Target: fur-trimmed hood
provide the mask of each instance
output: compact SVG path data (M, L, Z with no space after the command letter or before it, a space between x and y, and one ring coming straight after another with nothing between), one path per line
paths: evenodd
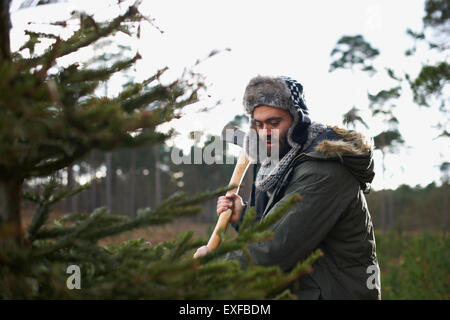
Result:
M353 131L344 129L337 126L334 126L329 128L341 138L338 140L331 140L325 139L318 142L315 148L316 151L321 153L327 157L338 157L340 158L345 155L365 155L373 150L373 144L367 140L365 136L358 132Z
M360 183L362 189L367 193L370 189L370 185L374 177L373 144L371 141L367 140L365 136L358 132L341 128L336 126L329 127L310 144L302 153L309 157L324 160L340 161L352 174Z

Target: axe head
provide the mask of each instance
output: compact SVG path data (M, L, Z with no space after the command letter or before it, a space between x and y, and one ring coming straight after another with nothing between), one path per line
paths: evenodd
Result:
M243 147L244 143L245 132L235 126L231 124L228 124L223 128L221 136L224 141Z

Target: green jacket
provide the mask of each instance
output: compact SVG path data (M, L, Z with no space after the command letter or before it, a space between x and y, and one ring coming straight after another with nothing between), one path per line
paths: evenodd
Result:
M261 219L268 216L294 194L299 194L303 197L279 220L270 228L274 233L274 240L249 244L248 249L254 263L260 265L277 265L287 272L319 247L325 255L313 263L313 272L299 279L299 283L291 287L300 299L381 299L379 272L373 226L363 191L367 193L374 176L373 167L372 150L359 133L333 127L317 138L307 150L298 155L270 197ZM245 268L247 259L241 250L230 253L228 259L238 259ZM256 191L256 199L261 191ZM239 223L235 226L238 231Z

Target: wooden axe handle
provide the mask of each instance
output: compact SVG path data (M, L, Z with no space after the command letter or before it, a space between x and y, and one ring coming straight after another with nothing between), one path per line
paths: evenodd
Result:
M236 187L228 191L225 195L229 195L232 193L238 193L241 183L246 171L249 167L250 161L246 156L245 152L246 151L242 150L238 159L238 161L234 169L229 185L235 185ZM220 244L221 240L219 233L220 229L223 229L225 231L230 219L233 210L229 209L221 213L217 222L214 230L208 242L207 246L211 252L212 251L215 250L218 246Z

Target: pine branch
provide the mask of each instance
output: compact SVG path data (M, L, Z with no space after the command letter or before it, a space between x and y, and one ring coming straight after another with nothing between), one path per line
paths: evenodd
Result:
M38 205L33 214L32 221L28 229L28 233L27 237L28 239L33 240L35 235L38 231L44 224L47 221L49 213L49 205Z
M136 21L142 19L139 13L136 6L130 6L126 13L116 18L105 27L99 28L90 34L85 36L80 40L80 33L75 33L72 37L65 41L61 41L61 48L58 53L57 58L67 55L92 44L100 39L108 36L120 28L121 24L128 19L131 19ZM46 62L52 54L52 51L49 51L38 57L23 60L21 64L23 69L27 69L35 67Z
M55 179L52 178L48 184L44 185L44 190L41 197L40 193L36 191L32 193L30 192L24 192L23 198L38 204L33 215L31 223L28 229L26 238L31 241L35 239L35 237L39 230L47 221L51 205L62 200L63 199L74 195L88 188L90 186L87 184L82 186L78 186L74 188L62 188L56 191L58 184Z
M57 241L53 244L45 248L39 250L33 253L33 259L38 259L49 255L54 252L71 245L79 236L82 232L95 223L98 215L91 215L88 220L83 221L78 227L74 228L73 232L66 235L61 239Z
M71 83L83 82L88 81L105 81L109 79L112 75L116 73L127 69L134 65L138 59L142 59L138 52L133 58L121 61L115 62L112 66L107 68L89 69L75 70L78 72L74 72L73 68L70 73L65 77L61 77L62 84Z
M222 257L226 254L240 249L245 250L246 245L256 242L265 241L273 239L273 232L267 230L259 232L255 232L243 234L239 234L238 237L228 242L222 242L218 248L204 256L198 259L203 263L207 263L215 260ZM254 262L249 261L250 265Z
M307 274L309 274L313 271L312 268L313 263L323 256L323 252L319 249L310 254L305 260L298 263L290 273L286 274L285 278L272 287L272 291L271 289L268 295L275 296L281 293L289 284Z
M251 226L254 222L256 218L256 214L255 207L249 207L244 214L242 222L239 227L239 229L241 232L245 230Z
M81 237L85 239L95 240L132 230L138 228L166 223L172 221L175 217L187 216L196 214L203 209L198 206L193 206L225 192L233 186L229 187L223 187L211 192L205 192L198 194L191 198L187 198L186 193L177 193L162 202L159 207L153 210L149 209L142 209L138 210L137 218L130 221L121 221L111 225L107 223L104 227L97 225L95 229L91 231L87 230ZM34 236L35 239L48 239L57 238L76 231L76 227L69 227L67 228L46 229L38 231ZM70 222L70 216L65 219Z
M157 79L159 79L164 72L168 70L168 67L165 67L165 68L158 70L155 75L152 76L145 80L141 83L134 83L126 86L122 92L121 91L115 100L112 101L114 101L121 102L131 98L136 95L141 94L142 90L148 85Z
M215 190L198 193L190 198L187 198L186 193L180 192L176 193L172 196L168 198L161 203L160 207L171 207L176 206L178 207L189 206L201 203L219 195L221 195L234 188L234 184L229 186L220 187Z
M74 153L69 156L51 160L45 162L45 163L38 165L29 167L29 171L22 174L24 178L44 176L47 176L60 169L68 166L74 162L78 159L89 153L89 151L92 149L88 147L80 147L74 151Z
M167 100L170 96L170 92L168 88L161 85L159 85L152 88L148 91L139 96L130 98L125 101L121 102L122 109L127 112L131 112L135 110L146 106L156 101L162 101Z
M301 196L297 194L298 195L292 195L285 203L280 206L269 215L264 218L260 223L254 225L250 230L253 231L261 231L265 230L280 219L296 202L301 200Z

